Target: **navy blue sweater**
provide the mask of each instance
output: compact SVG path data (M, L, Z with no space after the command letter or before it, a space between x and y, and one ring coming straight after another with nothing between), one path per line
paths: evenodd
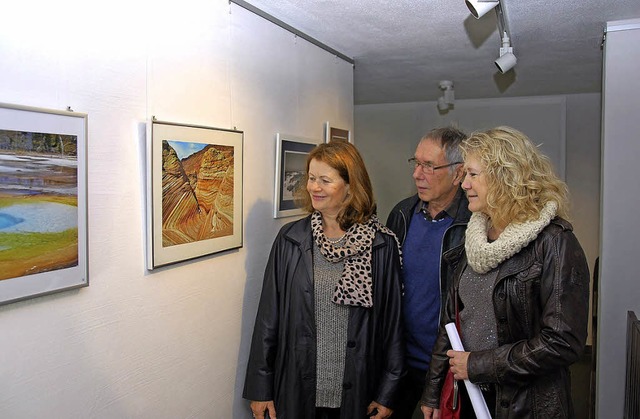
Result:
M440 286L439 279L442 239L446 229L452 224L453 219L447 216L438 220L426 220L423 213L419 211L412 216L411 225L403 245L403 270L404 288L403 313L405 328L407 351L407 361L409 366L427 372L431 356L431 352L437 335L440 306Z

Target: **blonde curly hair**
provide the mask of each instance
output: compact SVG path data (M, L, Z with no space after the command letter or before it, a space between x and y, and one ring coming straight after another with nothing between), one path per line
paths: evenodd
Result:
M501 126L486 131L474 132L460 146L464 159L471 155L483 164L487 182L487 204L493 225L499 228L504 228L512 222L519 223L538 219L542 209L547 202L554 201L558 204L557 215L565 219L569 217L569 192L566 184L556 176L549 158L541 153L525 134L509 126Z

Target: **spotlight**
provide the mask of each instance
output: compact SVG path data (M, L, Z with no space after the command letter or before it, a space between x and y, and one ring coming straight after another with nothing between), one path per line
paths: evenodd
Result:
M442 112L449 110L449 108L453 106L454 102L454 97L453 82L448 80L444 80L439 82L439 88L443 91L443 95L438 99L437 104L438 110Z
M495 0L464 0L471 13L476 19L480 18L499 4L499 1Z
M443 98L445 103L452 105L454 104L455 96L453 88L453 82L448 80L444 80L439 83L439 87L443 90Z
M500 49L500 57L495 60L495 64L500 72L503 74L510 70L515 66L517 62L517 58L513 53L513 49L510 44L510 40L505 30L503 34L502 42L502 46Z
M500 72L503 74L512 69L516 65L517 61L516 57L513 53L509 52L504 54L495 60L495 64Z
M437 99L437 107L439 111L443 112L448 111L449 107L449 104L445 102L444 96Z

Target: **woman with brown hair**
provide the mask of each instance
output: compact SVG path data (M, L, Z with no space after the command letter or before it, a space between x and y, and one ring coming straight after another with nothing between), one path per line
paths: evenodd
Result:
M403 372L403 349L401 319L400 251L394 235L378 221L370 180L360 154L352 144L345 142L332 142L318 145L308 156L305 189L298 194L299 205L310 213L307 217L284 226L276 238L267 264L251 347L243 397L250 400L254 417L261 419L265 417L284 419L348 419L370 417L381 419L391 415L399 381Z

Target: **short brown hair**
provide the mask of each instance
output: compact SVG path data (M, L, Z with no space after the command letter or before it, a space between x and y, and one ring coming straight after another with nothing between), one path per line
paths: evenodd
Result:
M306 174L295 193L297 205L308 213L314 212L310 195L306 190L310 162L315 159L328 165L337 171L342 179L350 186L349 193L345 206L338 215L337 220L343 230L347 230L352 225L356 223L366 223L377 211L370 179L362 158L360 154L354 145L345 141L331 141L333 142L319 144L308 155L306 163Z

